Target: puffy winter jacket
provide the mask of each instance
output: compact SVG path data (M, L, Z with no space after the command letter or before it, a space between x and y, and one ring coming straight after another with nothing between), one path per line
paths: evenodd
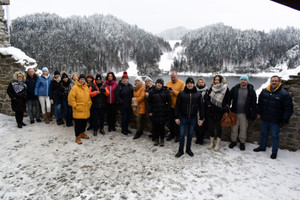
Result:
M60 79L59 80L55 80L54 77L51 82L50 91L50 99L52 99L55 105L56 104L62 104L62 96L60 92L61 88Z
M200 92L197 92L197 91L196 87L192 87L194 88L190 90L185 86L184 90L182 91L178 94L176 103L175 108L175 119L179 119L181 115L182 116L190 118L191 117L197 116L199 110L199 112L200 118L198 119L203 120L204 118L204 105L202 100L202 96Z
M133 85L134 91L133 97L136 97L138 102L139 111L137 112L140 114L145 114L146 112L145 94L145 84L140 84L142 85L134 86Z
M280 86L276 88L272 93L271 90L271 85L270 85L260 93L259 98L257 109L258 116L259 115L261 115L261 119L268 122L280 124L281 123L288 123L291 116L293 112L293 106L292 99L290 95L286 90L282 88L281 83Z
M51 78L50 74L47 79L44 75L43 75L39 77L36 84L34 93L36 97L37 96L49 96L50 94Z
M253 86L254 85L248 84L247 88L248 92L244 109L247 119L254 120L256 117L256 104L257 98L256 93ZM240 86L240 84L235 85L230 91L232 102L232 106L231 111L235 113L236 113L237 107L238 98L238 94Z
M110 81L106 80L105 83L107 87L107 88L109 91L109 95L107 97L107 102L108 104L112 104L117 102L115 95L115 91L118 84L118 82L117 84L114 80Z
M18 112L24 112L26 111L27 91L27 87L25 83L24 82L20 82L16 80L13 80L9 85L7 91L8 94L11 99L11 106L13 111Z
M170 95L168 90L167 87L164 87L160 89L157 89L155 86L150 92L148 97L147 100L148 100L147 107L147 113L152 113L152 121L156 124L164 124L169 121L170 115L171 103L172 103Z
M71 107L72 107L73 113L73 118L78 119L85 119L89 118L90 114L90 110L92 103L89 90L85 83L84 86L77 81L76 80L74 87L72 88L68 97L68 102Z
M119 107L120 110L131 110L131 100L133 96L133 86L129 83L126 85L124 84L120 81L115 91L115 94Z
M38 77L35 73L33 77L31 77L28 75L27 75L25 83L26 83L27 87L27 98L31 100L37 99L37 96L34 95L35 88L38 78Z
M68 98L69 93L71 89L71 84L70 84L71 82L69 78L67 82L64 82L62 79L60 82L60 91L59 91L61 96L63 100L67 100Z
M96 108L105 108L107 103L107 95L108 97L110 93L108 89L107 88L106 84L103 82L102 81L99 88L98 85L97 86L95 79L89 88L90 94L90 95L92 99L92 106ZM97 91L100 91L100 94L97 94ZM101 91L102 89L103 91L103 92Z

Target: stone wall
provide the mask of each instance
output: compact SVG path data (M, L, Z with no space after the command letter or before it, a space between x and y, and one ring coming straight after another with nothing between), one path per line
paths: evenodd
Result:
M4 11L2 6L0 4L0 47L7 47L11 46L9 41L10 37L8 33L7 23L5 19L4 18Z

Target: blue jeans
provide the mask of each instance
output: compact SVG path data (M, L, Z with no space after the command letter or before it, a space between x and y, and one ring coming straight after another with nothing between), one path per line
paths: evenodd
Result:
M260 146L261 149L266 149L267 144L268 140L268 136L269 130L271 130L272 136L272 153L276 153L278 152L279 144L279 138L280 128L279 124L269 122L265 121L262 121L261 135Z
M73 121L72 120L72 107L68 105L68 101L64 99L62 102L64 113L64 117L67 122Z
M56 120L61 120L62 118L61 106L63 105L59 104L55 104L55 114Z
M121 123L121 127L123 131L128 130L128 126L130 113L130 110L119 110L121 111L122 119Z
M184 149L185 137L186 128L188 128L187 143L186 147L191 147L193 133L194 129L197 120L197 116L189 118L185 117L182 116L180 119L180 123L179 127L180 133L180 148Z
M30 99L30 101L29 99L27 103L28 107L28 111L30 116L30 120L34 120L33 110L33 106L35 105L36 111L36 119L40 119L40 104L38 99Z

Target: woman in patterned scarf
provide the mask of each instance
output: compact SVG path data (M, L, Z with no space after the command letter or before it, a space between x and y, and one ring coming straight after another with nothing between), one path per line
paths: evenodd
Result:
M230 99L230 94L229 90L227 86L225 77L224 77L220 75L216 75L213 79L211 86L207 93L205 95L205 102L207 110L208 125L209 129L210 139L210 145L207 149L212 149L214 146L215 129L217 129L217 140L215 148L215 151L219 151L220 147L220 143L222 135L222 127L220 126L220 122L224 112L228 111L227 105L230 105L231 97Z
M22 126L26 126L26 125L23 121L24 113L26 110L27 90L27 86L25 82L25 75L21 72L17 71L19 72L15 72L13 76L13 80L9 85L7 91L8 94L11 99L11 105L12 109L15 113L16 123L17 121L18 128L22 128Z

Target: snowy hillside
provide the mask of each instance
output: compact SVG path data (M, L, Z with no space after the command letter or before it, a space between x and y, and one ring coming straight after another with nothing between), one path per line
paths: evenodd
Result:
M236 199L251 200L255 199L276 200L288 199L293 200L299 199L300 193L300 152L290 152L286 150L280 150L276 161L269 158L271 152L268 148L266 152L256 153L251 150L258 145L246 144L246 151L242 152L238 149L228 149L228 142L222 142L221 152L207 151L207 145L201 146L193 144L192 149L196 155L192 158L185 154L179 159L174 157L178 147L178 143L166 142L165 147L155 147L146 134L137 140L133 140L131 136L125 136L121 134L119 128L115 132L93 137L90 131L86 133L92 138L83 141L83 145L79 145L74 142L74 128L61 126L54 124L47 125L43 123L28 124L29 120L25 119L27 126L21 129L16 128L15 118L0 114L0 144L1 148L0 155L1 159L0 166L0 199L6 200L11 199L88 199L92 200L101 199L159 199L163 200L210 199L234 200Z
M169 29L168 29L158 34L156 34L160 37L164 38L166 40L177 40L181 39L184 35L191 31L191 30L188 29L184 27L177 27Z

